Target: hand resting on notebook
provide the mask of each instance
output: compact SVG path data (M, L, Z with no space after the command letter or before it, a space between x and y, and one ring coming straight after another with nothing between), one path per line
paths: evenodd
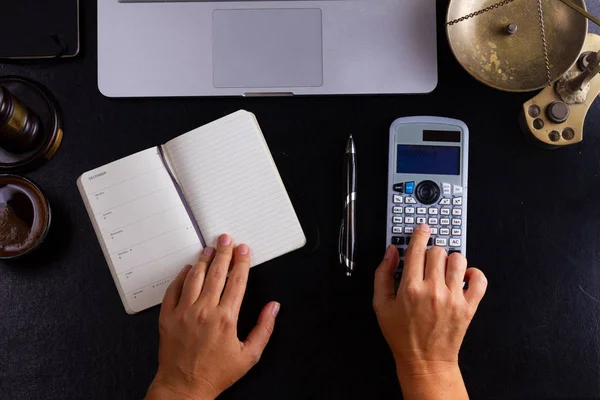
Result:
M204 400L213 399L247 373L258 361L270 338L280 305L275 302L268 303L261 312L257 324L244 341L239 340L237 334L237 321L246 286L250 265L250 248L243 244L234 248L230 235L220 235L216 249L206 247L195 266L186 266L167 290L162 305L159 320L160 343L158 372L148 391L146 400ZM230 275L227 279L228 268L233 264Z

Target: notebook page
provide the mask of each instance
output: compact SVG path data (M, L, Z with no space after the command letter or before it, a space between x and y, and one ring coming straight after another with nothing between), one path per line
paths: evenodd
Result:
M195 262L202 248L199 240L181 200L156 148L151 148L83 174L78 181L79 188L127 313L135 313L160 303L169 284L184 266Z
M245 111L239 111L185 134L167 143L166 148L187 201L197 221L207 245L214 245L220 233L229 233L236 243L247 243L253 250L252 265L256 265L302 247L306 241L304 234L262 133L253 114Z

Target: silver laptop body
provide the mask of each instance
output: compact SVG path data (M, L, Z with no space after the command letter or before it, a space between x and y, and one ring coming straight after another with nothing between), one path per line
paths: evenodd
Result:
M101 92L109 97L281 95L424 93L432 91L437 83L437 64L435 0L347 0L295 1L281 0L259 1L162 1L98 0L98 85Z

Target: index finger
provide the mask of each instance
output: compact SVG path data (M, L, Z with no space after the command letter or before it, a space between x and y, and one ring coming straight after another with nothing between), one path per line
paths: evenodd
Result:
M412 236L406 253L403 272L401 281L401 285L406 285L412 282L421 282L424 278L425 261L426 253L426 248L430 235L430 227L426 224L421 224L415 229Z

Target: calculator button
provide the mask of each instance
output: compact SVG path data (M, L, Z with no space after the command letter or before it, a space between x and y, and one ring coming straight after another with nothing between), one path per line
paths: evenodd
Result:
M404 183L397 183L393 185L393 189L394 191L402 193L404 190Z
M415 204L417 203L415 199L413 198L415 197L406 197L405 199L405 203L408 204Z
M449 250L448 253L448 255L455 253L457 253L461 254L461 251L459 250Z
M393 202L396 203L400 204L403 203L403 197L400 195L394 195L393 198Z
M453 228L452 231L452 235L455 236L461 236L462 234L462 230L457 228Z
M450 225L450 219L448 218L441 218L440 220L440 224L443 225Z
M428 224L431 225L437 225L438 223L438 218L429 218L428 220Z
M437 215L438 213L438 209L436 208L429 208L428 211L429 214L432 215Z
M392 238L392 244L397 246L400 245L404 245L405 241L405 238L401 236L395 236L393 237Z
M438 246L446 246L447 244L447 239L445 238L436 238L435 241L435 245Z
M442 187L443 193L444 195L448 195L451 194L451 184L447 183L442 183Z
M410 237L406 237L406 245L409 245L411 237L409 236ZM406 233L408 233L407 231Z
M414 181L410 181L405 183L405 193L408 194L413 194L415 185Z
M462 194L463 192L463 188L461 186L453 185L453 194Z
M414 230L414 228L412 227L405 227L405 233L408 234L412 234Z
M401 207L395 206L397 207L393 207L393 213L396 214L402 214L403 210L403 208Z
M425 224L426 222L426 218L424 217L417 217L416 222L417 220L417 224Z
M457 216L461 216L462 214L462 209L458 208L454 208L452 211L452 215Z
M452 225L459 226L462 224L462 220L460 219L455 218L453 219L452 220Z
M414 217L408 217L408 216L404 218L405 223L408 224L414 224L415 220L414 221Z
M405 251L404 248L399 248L401 247L397 248L398 250L399 256L402 257L405 255Z
M441 199L439 203L441 205L450 205L450 199L448 198L443 198L445 199Z
M461 239L453 238L452 237L449 241L449 245L453 247L460 247L461 245Z
M462 197L456 197L452 199L452 204L455 205L462 205Z
M395 272L394 277L395 281L400 281L401 279L402 273L400 268L399 267L399 271Z
M450 229L448 228L441 228L440 231L440 235L450 235Z
M433 244L433 238L429 238L427 244L427 246L432 246Z
M395 234L401 234L402 232L402 227L396 227L395 225L392 229L392 233Z
M448 208L442 208L440 211L441 215L450 215L450 209Z
M425 214L427 213L427 209L423 207L419 207L418 209L417 207L417 214Z
M394 216L393 219L393 223L396 224L401 224L403 223L403 219L402 217L398 217Z
M430 231L431 235L437 235L438 233L438 228L430 228Z
M408 214L414 214L415 212L415 208L413 207L406 207L405 209L405 213Z

